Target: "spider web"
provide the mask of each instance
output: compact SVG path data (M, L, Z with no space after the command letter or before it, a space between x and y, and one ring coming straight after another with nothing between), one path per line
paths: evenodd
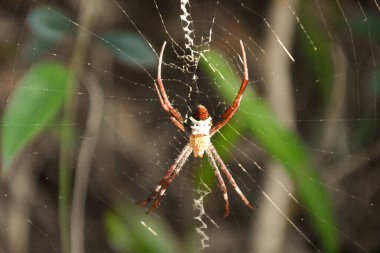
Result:
M2 109L10 103L12 91L18 87L19 77L44 58L70 65L75 35L81 32L89 36L88 55L81 63L84 67L83 75L96 78L82 78L100 84L101 90L91 94L82 83L71 95L76 102L75 119L70 123L75 129L75 145L79 146L85 139L96 140L85 131L91 96L104 98L100 130L91 160L91 171L88 183L85 227L86 249L90 252L144 252L136 244L117 241L115 234L126 240L132 234L141 235L144 241L153 245L158 238L177 250L212 252L276 252L325 252L324 239L314 224L318 221L337 235L339 242L339 252L374 252L380 249L378 231L380 223L377 204L379 200L378 137L379 34L378 29L380 8L377 1L311 1L310 5L297 1L209 1L96 1L97 12L90 27L82 25L80 4L71 2L34 0L24 4L8 2L0 3L0 45L2 92ZM1 252L61 252L58 221L58 183L59 142L56 131L61 125L58 119L49 125L49 130L35 138L18 158L20 167L1 184ZM172 123L161 107L154 87L159 51L163 43L167 41L162 68L162 77L169 99L183 116L190 113L198 103L206 105L215 122L231 103L240 86L242 74L239 40L243 41L247 53L250 82L241 102L241 107L230 122L212 140L242 191L256 209L252 210L246 207L226 179L231 213L227 219L223 219L223 198L206 158L198 159L190 157L180 174L170 186L158 209L149 215L144 215L145 209L133 204L146 199L187 143L187 139ZM288 149L299 145L308 156L313 173L302 167L297 172L298 180L314 184L325 190L334 214L334 221L325 220L323 213L317 213L303 197L286 167L294 161L291 155L283 160L270 148L281 147ZM63 18L74 30L47 48L35 42L28 17L37 9L42 9L53 16ZM267 122L269 115L279 122L282 128L295 134L303 143L275 135L267 128L250 124L249 119ZM123 47L129 43L143 45L148 53L143 60ZM245 105L265 103L273 114L259 113ZM127 41L115 40L115 33L127 32ZM125 222L118 227L111 222L116 216ZM75 162L80 158L76 149Z

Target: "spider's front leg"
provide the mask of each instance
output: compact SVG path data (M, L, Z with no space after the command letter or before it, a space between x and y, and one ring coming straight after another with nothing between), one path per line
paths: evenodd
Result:
M242 50L243 71L243 79L239 90L237 94L235 99L230 107L223 113L221 117L222 119L214 125L211 129L210 134L211 136L215 134L218 131L226 124L227 124L239 107L242 96L245 90L246 86L248 82L248 71L247 64L246 55L243 43L240 39L241 50Z
M155 88L161 104L164 110L172 116L170 117L172 121L181 131L185 132L184 121L181 115L171 104L169 100L162 82L161 73L162 60L165 47L166 43L166 41L165 41L162 46L159 58L159 62L158 66L157 77L155 85Z

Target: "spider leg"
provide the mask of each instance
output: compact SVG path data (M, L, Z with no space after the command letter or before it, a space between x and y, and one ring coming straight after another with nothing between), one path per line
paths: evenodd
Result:
M242 49L243 72L243 79L239 90L235 99L230 107L223 113L221 117L222 119L214 125L213 126L210 131L210 136L214 135L217 131L221 129L225 124L227 124L237 110L240 104L241 99L244 92L247 84L248 82L248 71L247 64L246 55L243 43L240 39L241 51Z
M140 204L145 205L155 198L156 198L161 189L166 183L176 168L183 159L189 150L190 149L191 149L189 145L186 145L181 152L177 157L172 165L167 172L160 181L156 188L152 192L147 198L147 199Z
M179 122L176 118L172 117L170 117L173 123L181 130L185 132L185 128L184 125Z
M181 115L177 110L173 108L168 98L164 87L162 82L161 75L161 68L163 55L166 43L166 41L165 41L161 49L159 60L158 70L156 82L154 85L158 95L161 104L164 110L172 116L175 120L175 121L172 119L176 126L180 128L182 131L186 131L183 125L183 119Z
M166 112L170 113L170 111L166 104L162 98L161 94L158 88L156 83L154 84L159 98L161 104L163 108ZM172 116L170 117L173 123L179 128L183 131L185 131L184 125L183 125L176 117Z
M227 189L220 172L217 165L214 157L212 153L208 148L206 151L206 152L211 165L213 168L218 181L222 191L225 204L225 211L224 218L226 218L229 214L229 205L228 200Z
M222 172L224 173L236 192L237 192L240 197L246 206L252 209L254 208L252 207L247 199L241 191L237 184L221 158L217 152L214 146L211 144L209 148L209 149L214 156L216 160L219 164L221 167Z
M189 155L191 154L192 150L190 146L186 145L181 152L177 157L175 161L168 171L160 181L156 188L153 191L142 204L142 205L146 205L154 199L156 200L152 203L152 207L146 212L148 213L158 207L160 200L169 185L174 179L175 174L178 174L177 170L184 166L183 165L186 161ZM162 191L163 189L163 193L161 193Z
M188 147L184 153L184 154L181 159L178 159L177 157L176 161L179 160L179 161L175 169L170 175L168 179L163 183L159 191L155 196L155 198L156 198L152 204L152 205L148 211L148 213L158 208L161 199L164 195L166 191L169 186L174 180L175 178L179 173L180 172L191 153L192 151L191 147L189 145L185 146Z

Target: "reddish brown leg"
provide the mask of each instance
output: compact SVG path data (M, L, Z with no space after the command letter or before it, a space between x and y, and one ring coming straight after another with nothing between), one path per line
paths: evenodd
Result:
M148 211L148 213L158 208L159 205L161 200L170 184L172 183L183 167L188 158L192 151L192 150L189 145L188 147L181 158L177 158L176 163L178 159L179 161L174 171L170 174L169 178L165 181L164 181L159 190L155 195L155 199L156 198L152 204L152 205Z
M252 209L254 208L252 207L247 199L241 191L237 184L221 158L220 157L215 148L213 145L210 145L210 148L209 148L211 152L214 156L216 160L219 164L221 167L222 172L224 173L229 181L244 203L245 205Z
M170 176L178 165L182 160L188 151L189 151L190 147L189 145L186 145L181 152L177 157L175 161L172 166L171 165L167 173L162 178L156 188L148 197L142 204L145 205L147 204L155 198L161 189L163 185L167 182L170 177Z
M156 197L163 186L167 181L173 172L176 166L177 165L173 164L165 175L160 181L158 185L155 190L152 191L152 192L147 198L143 203L142 201L142 205L146 205L147 204L155 198L157 198Z
M222 118L218 123L214 124L210 131L210 135L212 136L213 135L229 121L237 110L240 104L241 99L244 92L247 84L248 82L248 70L247 66L246 55L243 43L240 39L241 51L242 49L243 70L243 79L239 90L235 99L230 107L223 113L221 117Z
M172 119L176 126L180 128L182 131L186 131L183 125L183 119L181 115L177 110L173 108L168 98L164 87L162 82L161 75L161 68L163 55L166 43L165 41L162 47L159 58L158 72L157 75L157 83L155 83L155 88L157 92L160 102L164 110L170 114L175 120L175 121Z
M213 168L218 181L222 191L225 205L225 211L224 218L226 218L229 214L229 205L228 200L227 189L220 172L217 165L215 161L215 159L211 151L208 149L206 152L209 160Z
M160 202L160 201L166 190L174 179L174 178L184 164L191 153L191 148L188 144L186 146L178 156L173 164L165 175L160 181L160 182L156 188L148 197L142 204L145 205L147 204L154 199L155 199L153 203L151 208L147 211L149 212L157 208Z

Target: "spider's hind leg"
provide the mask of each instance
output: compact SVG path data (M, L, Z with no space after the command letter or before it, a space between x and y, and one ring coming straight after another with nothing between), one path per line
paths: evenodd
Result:
M217 165L214 157L210 149L207 149L206 152L208 158L216 176L222 191L225 204L225 211L224 218L226 218L229 214L229 204L228 200L227 189L220 172Z
M252 209L254 209L245 196L241 191L237 184L221 158L213 145L210 145L210 148L209 148L211 152L214 156L217 161L220 165L222 171L225 175L231 184L234 189L238 194L246 206Z
M173 164L168 171L160 181L158 185L152 193L148 196L146 200L141 203L144 207L146 205L153 200L154 200L153 204L152 205L147 212L153 211L155 209L159 206L160 201L166 190L174 179L177 174L178 176L178 174L192 151L191 147L188 145L186 145L178 156Z

